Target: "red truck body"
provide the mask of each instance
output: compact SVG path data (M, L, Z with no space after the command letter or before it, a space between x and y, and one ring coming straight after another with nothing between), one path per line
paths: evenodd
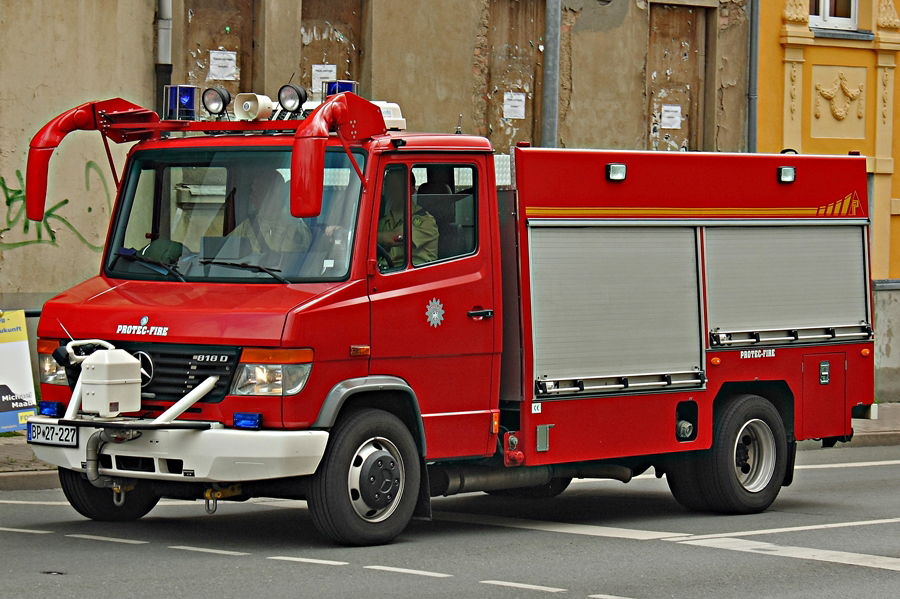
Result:
M796 440L849 440L852 411L871 404L874 392L865 161L860 157L628 152L517 147L510 185L498 185L490 142L474 136L388 132L371 103L342 93L301 122L165 122L120 100L80 107L69 129L99 129L113 141L141 140L129 152L100 274L46 302L38 330L45 376L42 401L59 406L56 415L32 418L29 438L40 458L59 464L64 488L104 492L97 504L67 497L83 515L106 520L122 499L137 494L134 518L161 496L221 499L274 495L308 498L316 526L340 543L386 543L402 531L414 508L428 514L428 496L478 490L535 496L556 494L575 476L624 479L651 466L666 474L676 498L689 508L742 513L764 510L792 477ZM304 218L314 241L304 252L284 253L277 269L244 254L229 265L209 248L230 243L241 174L226 158L239 150L251 163L268 151L290 181L291 219ZM166 389L145 379L139 409L104 419L69 404L79 372L74 353L56 369L48 354L72 340L101 340L124 350L174 379ZM407 172L406 223L433 218L440 233L437 255L421 261L415 228L393 238L405 263L387 267L380 244L388 172ZM286 390L289 368L309 364L298 393L238 393L234 377L252 376L252 364L277 363ZM49 155L63 134L42 132L33 143L34 169L29 161L29 217L40 218ZM161 238L180 247L178 256L139 266L127 249L145 251ZM219 211L215 236L179 231L180 219L198 219L211 206ZM371 475L408 488L386 500L354 486ZM216 377L211 394L169 418L165 416L206 377ZM39 436L73 429L81 433L73 446ZM148 197L147 231L128 229L140 217L142 193ZM274 444L259 455L240 455L256 438ZM236 415L259 414L258 430L244 430ZM453 174L441 192L425 191L441 172ZM709 456L723 443L736 447L724 463ZM383 455L401 462L399 471L369 464ZM302 253L303 261L295 278L283 264ZM194 135L162 137L172 130ZM337 219L335 205L351 216ZM416 459L403 447L414 443Z

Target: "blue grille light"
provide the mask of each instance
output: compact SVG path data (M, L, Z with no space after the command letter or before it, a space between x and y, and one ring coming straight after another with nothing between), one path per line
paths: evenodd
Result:
M174 85L170 86L165 86L165 100L164 104L166 108L165 112L164 119L169 120L196 120L198 114L199 104L199 88L195 86L181 85Z
M62 403L58 402L54 402L40 401L39 410L41 416L57 418L64 414L64 407Z
M333 80L331 81L324 81L323 85L325 89L325 97L344 92L358 93L358 82L349 80Z
M234 427L237 428L257 430L261 428L262 422L262 414L258 413L234 413Z

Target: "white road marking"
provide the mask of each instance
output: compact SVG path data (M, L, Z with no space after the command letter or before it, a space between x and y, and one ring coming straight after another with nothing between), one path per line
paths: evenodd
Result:
M448 578L454 575L449 574L417 570L391 567L385 566L372 565L370 566L364 566L365 569L375 570L406 574L438 578Z
M149 544L149 541L144 541L129 539L115 538L91 535L79 534L67 534L66 537L83 539L101 541L116 543L137 545L144 544Z
M169 549L173 549L180 550L213 554L235 556L240 556L251 555L248 553L223 550L186 546L170 546Z
M690 538L689 534L609 527L555 522L508 518L504 517L446 512L434 512L434 518L438 520L540 531L635 540L682 539Z
M830 464L802 465L796 465L795 470L816 469L849 468L858 467L870 467L889 466L900 465L900 460L890 460L886 461L864 462L857 462Z
M892 518L890 519L884 519L833 523L817 525L810 525L769 529L752 530L711 534L701 535L694 535L684 538L662 539L679 542L723 538L728 538L807 531L814 530L819 530L872 525L900 523L900 518Z
M566 589L533 585L528 584L493 580L484 580L479 583L485 584L508 587L529 590L540 591L554 593L566 592Z
M266 559L275 560L297 562L321 565L339 566L348 565L348 562L337 561L307 558L280 556L273 556Z
M588 595L589 599L629 599L631 598L601 594L597 594L593 595Z
M28 505L51 506L67 506L70 504L66 501L33 501L11 500L0 500L0 504L9 505Z
M783 546L761 542L730 538L694 540L683 541L682 544L700 546L766 555L809 560L882 569L896 571L900 571L900 559L875 555L871 555L829 550L789 546Z
M0 532L11 532L15 533L36 534L53 534L54 531L37 530L21 529L0 527Z

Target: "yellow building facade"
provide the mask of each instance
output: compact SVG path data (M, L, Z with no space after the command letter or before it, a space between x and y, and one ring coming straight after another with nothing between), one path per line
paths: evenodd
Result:
M870 211L872 218L872 275L874 279L900 278L900 174L895 167L894 154L900 155L900 122L895 116L897 55L900 50L900 19L893 0L765 0L760 7L760 37L758 151L775 153L788 148L804 154L843 154L858 152L867 157L867 169L870 175Z
M761 152L779 152L788 148L804 154L837 154L858 153L866 157L869 185L869 210L872 223L870 261L873 280L876 341L876 397L881 401L900 401L900 351L891 351L895 327L900 332L900 280L900 256L900 116L896 112L898 54L900 50L900 21L895 0L760 0L757 150Z

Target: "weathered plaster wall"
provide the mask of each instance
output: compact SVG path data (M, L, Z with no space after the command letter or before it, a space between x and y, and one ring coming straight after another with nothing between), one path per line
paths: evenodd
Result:
M470 0L449 0L417 10L410 8L410 3L402 0L381 0L368 3L362 78L363 92L371 98L399 102L410 130L454 132L461 113L463 132L474 132L472 97L476 31L482 18L482 3Z
M75 4L66 0L0 0L0 81L0 170L3 216L0 220L0 308L39 307L43 298L99 272L99 249L103 244L115 189L101 140L96 132L75 132L66 139L51 161L47 204L48 212L42 223L31 223L24 218L24 182L28 146L33 135L51 118L84 102L119 96L144 105L153 105L154 31L155 3L142 0L84 0ZM119 167L124 159L125 148L112 147Z

